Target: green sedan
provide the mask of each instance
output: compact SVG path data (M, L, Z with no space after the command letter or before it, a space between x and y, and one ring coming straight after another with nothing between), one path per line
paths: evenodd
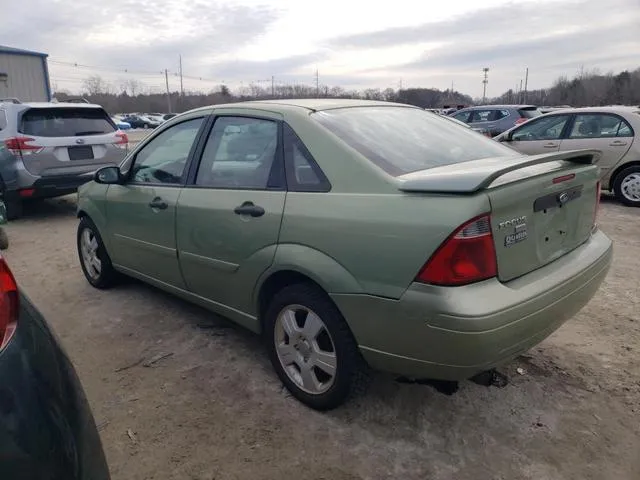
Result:
M104 167L79 190L77 247L85 278L96 288L109 288L123 275L134 277L199 305L263 335L275 371L294 396L314 409L325 410L338 406L362 386L369 367L418 379L463 380L504 363L540 342L589 302L606 275L612 258L612 244L595 224L599 197L597 151L589 150L526 156L417 107L383 102L331 99L245 102L196 109L167 121L138 145L119 167Z

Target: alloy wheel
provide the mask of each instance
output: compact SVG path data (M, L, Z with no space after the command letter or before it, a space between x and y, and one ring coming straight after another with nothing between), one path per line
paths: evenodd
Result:
M80 244L82 259L87 273L93 280L97 280L100 276L102 268L102 263L98 255L98 250L99 246L97 237L91 229L87 228L82 231Z
M274 338L276 354L287 376L302 390L307 393L317 395L326 392L334 384L337 370L337 361L335 345L324 322L317 314L308 308L300 305L289 305L282 310L277 317L275 324Z

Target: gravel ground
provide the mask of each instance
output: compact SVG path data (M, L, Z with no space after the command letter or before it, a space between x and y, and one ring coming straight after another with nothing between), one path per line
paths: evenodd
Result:
M502 370L511 380L505 388L484 387L465 381L455 395L446 396L426 386L402 384L378 374L367 396L327 414L310 411L288 395L272 371L259 340L222 319L134 281L105 293L91 288L82 276L76 252L73 196L33 205L23 218L6 226L11 244L5 254L19 282L49 320L71 357L83 382L101 432L113 479L384 479L617 479L640 479L640 210L626 208L604 198L600 214L601 226L616 243L613 268L598 294L584 310L538 347Z

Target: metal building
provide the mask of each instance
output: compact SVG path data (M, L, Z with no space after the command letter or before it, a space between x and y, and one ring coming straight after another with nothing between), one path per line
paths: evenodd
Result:
M0 98L17 98L22 101L51 101L51 92L47 61L48 54L14 48L0 45Z

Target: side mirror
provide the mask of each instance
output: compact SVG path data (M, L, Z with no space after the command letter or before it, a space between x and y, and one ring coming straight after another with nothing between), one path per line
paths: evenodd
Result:
M119 167L115 166L108 166L100 169L95 172L94 177L94 182L101 184L117 184L121 183L123 178L121 173Z

